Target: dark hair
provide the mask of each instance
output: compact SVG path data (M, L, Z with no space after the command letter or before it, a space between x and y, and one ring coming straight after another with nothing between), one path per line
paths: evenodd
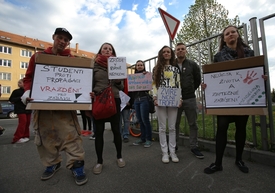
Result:
M171 52L171 59L169 61L170 64L173 65L174 65L175 55L174 51L168 46L164 46L159 50L158 54L158 58L157 63L153 70L153 76L154 80L153 80L156 85L157 89L160 85L160 83L161 75L163 71L164 67L166 63L164 58L163 55L163 49L165 48L169 48Z
M184 43L180 42L176 44L176 47L180 45L182 45L186 46Z
M106 44L111 46L112 50L113 55L112 53L112 55L116 57L116 52L112 44L110 43L106 42L102 44L97 54L100 54L101 52L102 47Z
M144 66L144 68L142 72L146 71L146 69L144 61L140 60L137 60L135 64L135 73L136 73L140 72L137 70L137 64L138 62L142 62Z
M224 41L224 34L225 30L229 28L230 27L234 27L239 36L237 39L237 45L236 49L238 57L239 58L243 58L244 56L244 49L242 48L247 47L249 48L249 46L245 43L243 39L242 39L237 27L232 25L230 25L224 28L220 37L220 41L219 50L220 52L226 44Z

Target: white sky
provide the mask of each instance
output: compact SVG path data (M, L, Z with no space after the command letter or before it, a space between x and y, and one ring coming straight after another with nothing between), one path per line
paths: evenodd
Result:
M95 0L68 0L64 1L50 0L8 0L0 0L0 28L1 30L50 42L52 42L51 36L56 27L64 27L68 29L73 36L71 43L71 47L75 48L75 44L79 42L79 49L93 52L97 52L102 43L109 42L113 44L116 50L117 55L126 57L128 63L133 64L139 59L144 60L156 56L160 48L164 45L169 45L169 39L165 28L158 11L159 6L182 22L184 17L188 12L190 5L194 4L195 0ZM241 22L248 23L250 18L255 17L259 19L265 16L275 13L275 5L274 0L248 0L244 1L234 0L217 0L217 2L223 5L229 12L229 17L232 18L236 15L239 15ZM273 34L275 29L275 17L267 21L266 31L269 51L268 56L269 60L274 62L270 64L270 74L273 74L270 79L272 88L275 88L275 54L270 54L275 52L275 38Z

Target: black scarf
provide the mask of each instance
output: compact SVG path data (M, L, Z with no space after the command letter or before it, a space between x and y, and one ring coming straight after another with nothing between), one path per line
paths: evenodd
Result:
M221 57L222 61L233 60L238 59L238 56L237 51L230 48L226 46L224 46L220 52L221 52ZM251 56L251 49L247 47L242 48L244 49L244 57L248 57Z

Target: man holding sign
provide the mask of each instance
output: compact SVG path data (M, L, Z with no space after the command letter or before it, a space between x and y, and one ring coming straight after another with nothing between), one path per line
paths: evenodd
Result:
M77 185L85 184L88 180L84 171L84 156L85 154L82 143L82 138L80 137L81 131L76 114L76 111L60 110L36 110L33 115L32 123L36 132L35 141L42 163L46 166L46 169L42 175L40 180L48 180L60 169L62 158L60 154L62 150L66 151L67 159L66 167L71 170L75 178L75 181ZM21 98L23 103L32 100L29 97L31 87L34 80L35 60L37 54L48 54L68 57L72 57L70 50L65 48L71 43L72 35L65 28L57 28L52 36L54 41L53 46L48 48L42 52L35 53L30 59L29 64L24 80L24 87L25 93Z
M164 46L158 53L158 57L157 64L153 70L153 93L154 103L156 107L156 113L158 118L159 132L159 139L162 152L162 163L169 163L169 156L171 156L172 162L176 163L180 161L175 153L176 141L176 131L175 126L178 108L180 107L182 102L181 98L180 83L180 76L179 69L175 66L173 64L175 57L173 50L169 46ZM167 146L166 133L166 120L167 120L169 132L169 141ZM170 155L168 153L168 147L169 149Z

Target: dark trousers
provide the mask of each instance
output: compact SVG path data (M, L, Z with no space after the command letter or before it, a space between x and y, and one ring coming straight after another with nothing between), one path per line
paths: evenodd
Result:
M236 131L235 131L236 151L236 161L238 161L242 160L242 155L245 143L246 137L246 127L249 115L239 116L219 116L218 114L217 119L217 124L216 145L216 159L215 164L218 166L222 165L222 160L224 152L227 142L227 131L230 123L235 122Z
M103 159L102 155L103 153L104 139L105 122L110 122L112 131L114 136L114 143L116 148L117 154L117 159L122 158L121 152L122 150L122 141L120 131L120 104L121 102L119 98L115 98L116 103L117 113L111 117L106 119L100 119L98 120L94 119L95 127L96 127L95 136L95 148L98 160L97 159L97 163L101 164L103 163Z

